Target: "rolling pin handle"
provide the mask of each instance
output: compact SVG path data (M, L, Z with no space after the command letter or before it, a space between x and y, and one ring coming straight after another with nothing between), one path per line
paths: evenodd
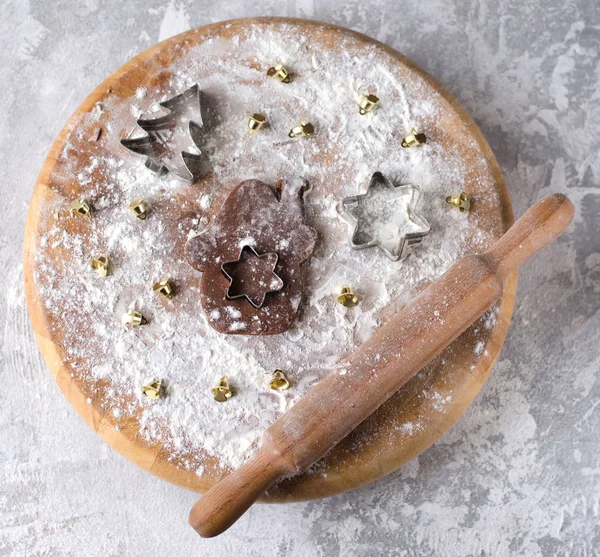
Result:
M571 201L565 196L561 194L552 194L543 198L530 207L518 221L496 242L492 248L480 256L497 274L502 281L529 258L561 234L572 221L574 213L574 207Z
M193 507L189 516L189 522L199 535L206 538L217 536L226 530L239 519L260 496L274 483L289 472L288 468L273 450L272 446L264 444L253 458L241 467L228 475L205 494Z

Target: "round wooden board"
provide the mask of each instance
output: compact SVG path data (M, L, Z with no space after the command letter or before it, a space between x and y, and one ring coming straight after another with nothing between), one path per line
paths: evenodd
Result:
M71 118L52 147L39 176L30 205L25 235L24 268L27 302L36 339L49 369L66 397L87 424L112 447L137 465L163 479L195 491L207 491L223 473L217 462L208 460L202 475L188 469L159 444L151 444L139 435L139 422L133 418L123 427L115 428L113 418L102 411L102 407L74 372L73 365L86 365L66 358L61 325L41 302L35 277L40 265L39 250L40 240L55 218L47 209L59 200L67 210L71 200L79 196L80 184L59 181L62 154L69 135L94 107L109 94L131 99L140 83L148 83L151 74L167 80L165 68L188 50L210 38L229 38L245 34L250 26L291 27L314 42L335 50L341 38L354 44L375 47L379 56L391 59L405 80L413 79L436 91L443 100L445 108L444 118L439 124L445 133L444 138L464 144L463 159L467 167L483 162L495 186L498 201L495 205L474 207L473 214L483 228L487 228L491 239L499 237L514 222L510 200L498 165L482 134L463 108L429 76L400 54L368 37L345 29L310 21L273 18L235 20L209 25L172 38L149 49L130 61L102 83L83 103ZM495 323L487 328L479 321L455 341L446 351L370 417L354 432L317 464L314 472L285 480L269 491L264 500L273 502L296 501L332 495L375 480L395 470L430 446L454 424L472 402L487 378L501 350L511 319L516 291L517 277L515 272L506 282L504 294L497 306ZM64 221L67 233L73 233L85 225L85 218ZM57 268L65 264L71 255L58 247L54 255ZM474 179L463 187L477 198L479 183Z

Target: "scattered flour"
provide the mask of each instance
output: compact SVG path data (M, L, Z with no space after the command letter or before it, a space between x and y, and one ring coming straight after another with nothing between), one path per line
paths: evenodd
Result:
M172 78L159 88L145 83L127 103L108 97L73 129L61 156L61 167L52 178L57 190L75 182L95 209L94 219L78 221L79 233L67 233L69 198L61 197L44 210L45 234L39 238L35 280L51 326L61 337L72 371L118 428L135 415L142 437L162 444L180 465L202 476L206 458L216 455L224 468L238 466L254 452L264 429L391 316L388 306L401 307L425 284L437 278L468 249L483 250L498 234L444 205L445 196L464 189L465 184L477 182L480 204L495 208L499 203L495 184L483 157L472 169L463 167L461 142L443 151L436 139L438 121L448 102L423 81L405 84L394 63L375 46L366 51L349 41L337 55L297 36L258 27L246 37L210 39L188 51L171 67ZM312 186L304 201L307 223L319 231L318 249L305 269L305 298L295 324L284 334L268 337L218 334L207 323L220 315L204 316L199 303L199 274L188 266L182 254L186 239L206 227L228 191L243 179L258 178L274 185L281 176L302 175ZM372 173L378 169L394 182L419 184L423 193L422 212L433 230L412 257L393 264L377 249L354 251L349 246L351 230L335 209L341 198L365 191ZM168 175L156 176L144 167L142 159L124 150L118 141L135 130L135 118L161 110L156 103L179 93L196 82L203 92L205 124L200 144L209 168L206 178L191 187ZM266 79L261 69L280 59L292 68L297 77L288 86ZM361 91L376 91L383 104L376 113L360 117L355 100ZM236 395L225 404L214 403L210 391L221 375L228 375ZM431 140L422 148L402 150L399 140L413 126L426 132ZM289 140L286 132L301 118L309 119L318 129L313 139ZM163 379L168 395L155 402L141 395L140 385L155 377ZM362 302L350 310L335 303L341 284L357 287ZM268 389L269 376L276 367L287 371L294 388L280 393ZM258 110L265 112L270 126L249 138L244 124L248 114ZM150 291L154 280L171 276L177 291L172 300L159 299ZM102 280L89 269L90 258L100 253L109 253L112 273ZM130 330L120 326L121 315L132 307L148 317L148 325ZM130 199L145 198L150 211L147 221L136 220L127 208ZM100 123L104 128L102 148L94 151L88 138ZM74 154L90 152L87 164L77 164ZM496 317L492 311L485 318L485 328L492 328ZM418 424L407 423L400 427L409 434L418 429ZM170 6L174 29L182 16ZM475 346L476 355L484 351L483 341Z

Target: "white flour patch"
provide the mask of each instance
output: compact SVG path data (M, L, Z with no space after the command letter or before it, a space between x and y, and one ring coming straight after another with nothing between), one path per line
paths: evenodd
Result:
M36 281L41 302L65 331L64 345L74 372L94 390L100 380L112 386L98 395L103 410L119 427L133 415L139 419L141 436L164 446L188 470L204 470L205 456L216 455L223 467L238 467L255 451L264 430L325 374L362 343L397 309L409 302L423 285L437 278L469 249L482 250L493 241L493 233L444 204L446 195L461 190L466 181L476 179L481 196L478 203L498 207L496 185L483 158L480 166L464 169L459 147L442 150L434 135L444 99L424 82L407 84L398 78L395 65L373 47L365 49L348 44L343 50L343 73L337 56L290 33L274 33L260 27L243 39L210 40L194 48L172 66L173 78L161 90L145 84L127 103L107 99L90 117L89 126L102 125L109 152L69 174L76 134L61 153L65 164L63 180L77 180L96 211L85 235L65 234L64 225L69 216L59 203L47 210L60 213L38 244ZM257 178L274 185L279 178L296 175L308 179L311 188L305 199L305 220L320 234L316 252L304 269L304 299L294 298L294 306L301 306L299 317L287 333L271 336L223 335L213 330L208 323L222 317L216 311L205 316L199 304L199 274L184 261L182 249L186 239L206 228L225 193L244 179ZM144 167L142 157L125 152L118 141L135 127L135 117L153 112L157 104L196 83L201 87L207 123L202 133L202 151L215 183L189 186L168 175L157 176ZM405 262L391 262L377 249L355 251L350 248L351 227L335 212L341 198L365 192L372 173L379 170L393 182L420 185L423 200L420 210L431 225L431 233ZM252 64L266 66L283 55L299 77L287 86L265 78ZM170 3L161 27L161 38L187 25L186 9ZM359 116L356 92L372 87L384 102L375 114ZM400 149L400 139L414 126L431 134L431 140L422 148ZM318 130L313 138L290 140L286 133L299 117L310 119ZM248 113L261 109L268 116L269 127L249 138L245 124ZM141 395L140 387L150 379L163 379L168 396L155 402ZM348 310L335 302L341 285L357 286L361 304ZM217 404L210 392L222 375L228 376L235 394L227 403ZM99 253L109 253L112 271L104 280L93 275L88 260ZM278 394L267 387L273 369L285 369L294 388ZM169 301L152 294L151 285L165 276L175 281L175 296ZM130 308L141 312L150 322L134 330L121 326L121 316ZM139 221L127 209L130 200L143 197L150 207L147 221ZM194 213L185 223L173 218L186 195L195 201ZM69 265L60 268L53 263L61 250L68 252ZM232 331L244 329L241 315L233 315ZM411 422L401 430L409 435L420 428ZM441 397L433 403L442 410L451 402ZM251 230L243 243L253 245Z

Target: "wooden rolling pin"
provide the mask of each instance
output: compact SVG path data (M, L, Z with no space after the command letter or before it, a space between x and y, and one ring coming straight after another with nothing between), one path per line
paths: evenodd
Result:
M219 482L202 497L191 510L189 522L202 537L210 537L220 534L230 526L278 479L302 473L346 436L486 311L502 295L504 279L530 257L564 231L573 218L574 210L572 203L563 195L556 194L545 197L530 208L490 250L480 255L466 255L387 323L378 329L368 341L359 347L342 374L337 370L324 378L266 430L261 448L251 460Z

